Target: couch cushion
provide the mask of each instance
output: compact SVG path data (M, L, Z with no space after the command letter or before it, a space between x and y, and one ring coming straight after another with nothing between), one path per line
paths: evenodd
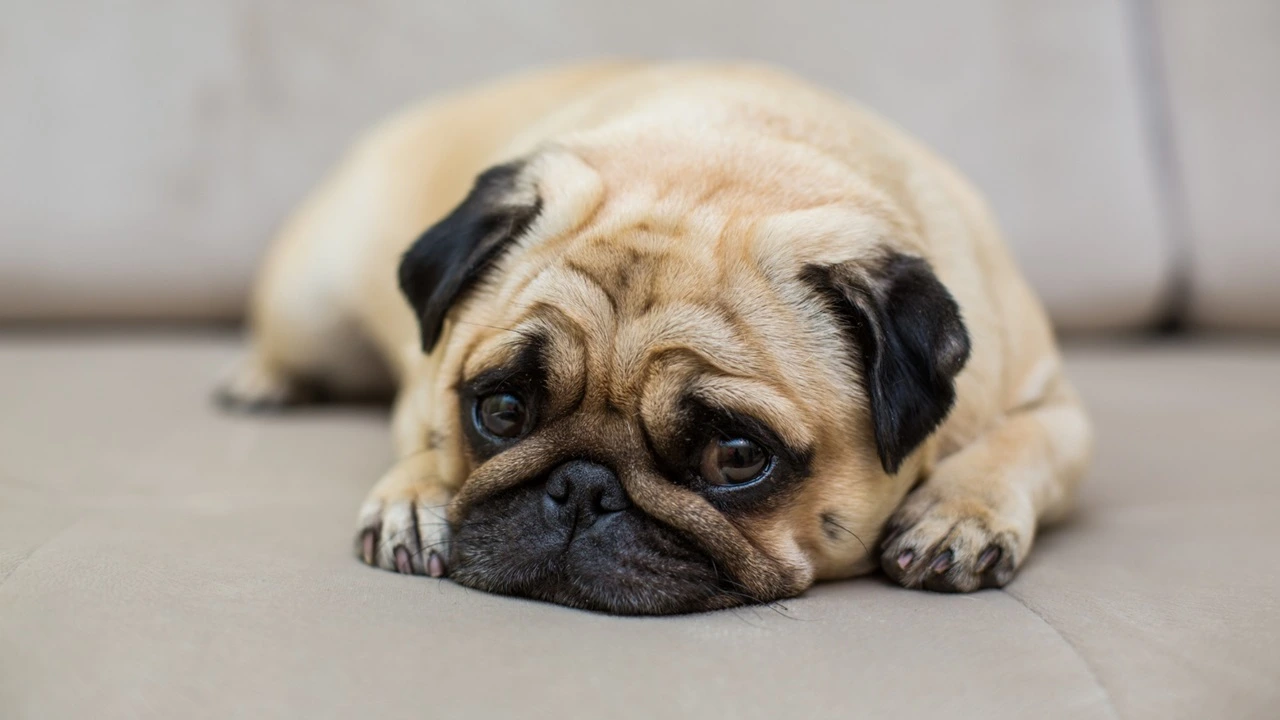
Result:
M1157 4L1170 96L1172 133L1185 205L1181 214L1190 248L1192 322L1201 327L1239 329L1280 328L1280 148L1280 4L1270 0L1172 0Z
M171 4L127 0L108 6L80 1L21 4L5 24L0 84L18 102L0 120L0 318L230 318L240 313L250 279L270 232L359 131L388 112L432 92L536 64L607 55L748 57L776 62L858 98L903 124L957 163L989 195L1017 253L1060 324L1070 328L1125 327L1149 321L1157 314L1171 259L1161 239L1121 0L1047 4L1000 0L851 3L840 0L805 0L782 7L770 0L656 1L641 5L572 0L552 3L505 0L453 3L376 0L357 4L192 2Z
M185 718L684 717L1245 718L1274 717L1280 671L1280 568L1275 561L1277 485L1268 452L1280 427L1280 347L1079 349L1068 356L1072 370L1098 419L1099 461L1072 522L1043 536L1022 574L1007 590L955 596L900 590L875 577L819 586L800 598L770 606L672 618L617 618L465 590L446 581L401 576L364 567L352 557L351 536L356 505L390 459L384 413L376 408L327 407L269 418L220 415L206 400L211 379L235 353L236 341L210 336L120 338L8 336L0 342L0 584L0 718Z

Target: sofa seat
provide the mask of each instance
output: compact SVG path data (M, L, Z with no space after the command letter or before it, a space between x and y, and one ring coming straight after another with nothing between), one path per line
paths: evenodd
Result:
M238 353L239 338L210 331L21 331L0 335L0 718L25 718L652 718L930 717L943 718L1274 718L1280 715L1280 403L1280 344L1193 342L1070 345L1068 364L1098 424L1098 459L1072 519L1043 535L1019 577L1005 590L951 596L902 590L877 577L827 584L778 605L668 618L618 618L473 591L442 581L371 570L354 560L351 542L356 507L391 458L385 408L328 406L275 416L222 415L208 401L211 382Z

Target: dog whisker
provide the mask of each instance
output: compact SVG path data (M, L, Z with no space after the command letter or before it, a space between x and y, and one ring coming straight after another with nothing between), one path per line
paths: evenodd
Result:
M863 540L854 532L837 521L829 515L824 518L824 523L831 525L851 535L862 547L867 554L871 556L871 551Z

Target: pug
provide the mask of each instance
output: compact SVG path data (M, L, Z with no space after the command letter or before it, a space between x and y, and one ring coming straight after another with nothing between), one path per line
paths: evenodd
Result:
M392 428L398 460L374 486L358 515L356 553L366 564L403 573L449 578L468 587L618 614L666 614L708 610L796 596L817 581L856 576L879 568L903 587L962 592L1006 585L1026 560L1039 524L1062 516L1088 464L1092 436L1086 414L1065 375L1045 312L1016 267L983 200L957 172L892 125L846 100L777 70L742 64L597 64L534 72L431 101L392 118L365 136L286 224L270 250L251 301L248 357L221 390L227 405L252 409L296 404L323 394L340 398L395 392Z

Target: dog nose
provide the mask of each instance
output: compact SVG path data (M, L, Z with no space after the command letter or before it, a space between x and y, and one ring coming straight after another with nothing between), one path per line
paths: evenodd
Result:
M602 517L630 508L630 502L615 473L604 465L582 460L576 460L558 466L551 472L546 485L549 509L557 522L570 526L572 532L576 533L592 525Z

